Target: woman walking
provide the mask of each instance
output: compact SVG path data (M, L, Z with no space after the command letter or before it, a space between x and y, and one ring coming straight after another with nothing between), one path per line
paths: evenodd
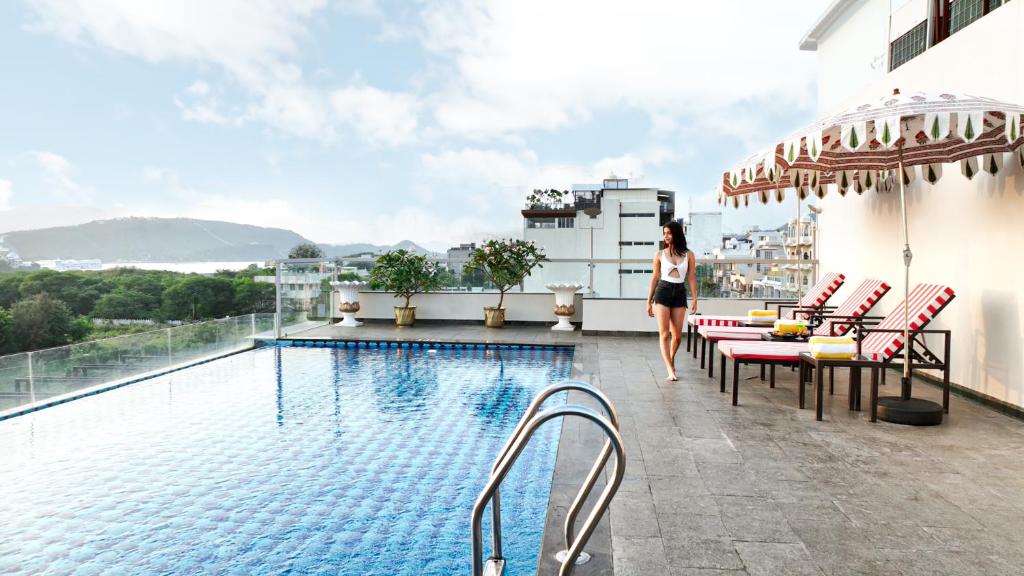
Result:
M687 299L686 284L688 284L692 295L690 313L697 313L697 299L695 266L693 253L687 250L686 242L681 223L673 220L663 227L663 242L664 248L655 254L653 262L653 275L651 280L647 308L648 316L657 318L661 352L667 371L666 381L678 381L674 365L674 359L681 342L682 329L687 309Z

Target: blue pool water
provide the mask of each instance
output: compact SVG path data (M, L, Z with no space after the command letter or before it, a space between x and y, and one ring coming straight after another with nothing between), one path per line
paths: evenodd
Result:
M492 461L536 391L570 375L571 352L552 350L368 350L268 347L0 422L0 574L382 574L449 575L470 573L469 518L472 504L487 479ZM504 542L511 574L532 574L535 570L560 427L549 422L540 431L502 486Z

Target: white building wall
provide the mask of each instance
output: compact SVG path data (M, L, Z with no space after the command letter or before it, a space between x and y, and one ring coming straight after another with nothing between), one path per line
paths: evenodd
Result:
M839 24L819 39L817 51L818 101L819 113L826 114L842 106L863 87L884 78L888 68L889 22L890 0L862 0L851 4Z
M995 178L983 173L970 182L960 175L959 164L945 165L943 178L935 187L917 180L907 189L911 245L915 253L910 282L948 283L958 295L933 326L953 330L952 381L1018 407L1024 405L1024 272L1014 251L1024 240L1024 171L1008 156L1002 174ZM1019 31L1024 27L1024 2L1013 0L961 30L889 74L866 73L865 65L877 42L865 47L864 37L873 39L878 29L885 30L887 0L870 0L819 43L821 113L829 112L832 104L841 100L864 100L891 93L891 89L966 92L1024 104L1024 45ZM903 278L900 211L897 194L841 197L832 190L821 204L819 242L822 270L844 271L848 279L839 299L866 277L881 278L895 287L879 306L886 313L902 301ZM841 73L851 65L850 74Z
M701 212L689 214L689 229L687 233L687 241L689 249L698 257L702 257L706 254L710 255L712 251L721 246L722 234L722 212Z

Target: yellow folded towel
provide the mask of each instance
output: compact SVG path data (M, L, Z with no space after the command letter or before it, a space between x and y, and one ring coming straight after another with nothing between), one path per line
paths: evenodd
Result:
M772 324L778 317L777 311L771 310L763 310L756 309L748 311L748 322L759 323Z
M834 337L824 336L813 336L808 341L809 345L820 344L856 344L855 340L849 336L838 336Z
M856 344L852 337L833 337L815 336L809 339L809 352L813 357L823 359L852 359L856 354Z
M774 321L774 330L776 334L803 334L807 332L807 325L805 321L799 320L782 319Z

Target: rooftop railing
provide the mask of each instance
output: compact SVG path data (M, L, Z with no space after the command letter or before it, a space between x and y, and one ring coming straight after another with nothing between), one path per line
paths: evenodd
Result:
M271 337L273 325L273 314L265 313L232 317L191 324L0 357L0 416L36 403L51 401L57 398L161 373L207 359L250 348L257 337Z

